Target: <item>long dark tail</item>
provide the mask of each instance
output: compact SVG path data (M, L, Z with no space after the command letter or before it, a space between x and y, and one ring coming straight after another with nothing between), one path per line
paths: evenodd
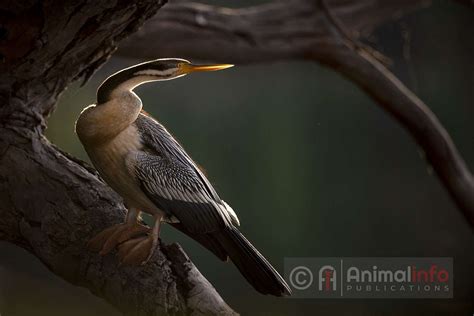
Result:
M263 294L269 294L277 296L287 296L291 294L291 290L285 281L280 275L266 259L245 237L237 228L232 226L224 230L217 232L211 234L227 253L231 260L251 285L258 291Z
M242 234L238 229L232 226L221 231L204 234L195 234L190 232L179 223L173 223L172 225L197 241L211 251L222 260L226 261L229 257L249 283L258 291L263 294L269 294L277 296L286 296L291 294L291 290L284 280L280 275L272 266L246 238Z

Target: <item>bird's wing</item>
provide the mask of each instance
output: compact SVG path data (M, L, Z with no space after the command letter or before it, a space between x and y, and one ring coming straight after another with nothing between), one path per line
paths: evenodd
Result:
M163 211L177 218L186 229L193 233L204 233L219 230L231 224L238 225L238 219L231 207L221 200L212 186L197 166L181 147L160 123L146 116L140 115L136 122L145 149L135 153L133 158L134 162L130 164L146 195Z

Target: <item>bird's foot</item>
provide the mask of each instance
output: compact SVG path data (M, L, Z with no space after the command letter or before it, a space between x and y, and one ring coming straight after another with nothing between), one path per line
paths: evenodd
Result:
M139 237L126 241L119 245L119 249L118 256L121 264L126 265L142 265L146 264L151 257L155 251L158 244L158 235L154 234L151 234L145 237Z
M131 239L135 237L143 234L147 234L150 232L150 228L140 224L136 223L125 223L121 224L115 225L104 230L98 234L88 242L88 248L93 251L98 252L102 255L108 254L111 251L119 244Z

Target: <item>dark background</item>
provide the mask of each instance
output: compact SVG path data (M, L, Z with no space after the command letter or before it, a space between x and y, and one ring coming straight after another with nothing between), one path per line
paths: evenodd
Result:
M164 242L179 242L202 272L233 308L245 315L318 315L421 314L472 315L474 298L474 237L470 228L436 177L421 156L420 150L408 134L358 88L335 72L310 62L280 62L266 65L240 66L217 73L191 75L182 79L143 86L137 89L147 111L161 121L180 141L195 160L203 165L218 192L237 212L242 223L241 229L281 272L284 257L369 256L439 256L454 257L454 300L308 300L265 297L253 291L232 265L222 263L192 241L167 226L161 236ZM450 133L470 168L474 171L474 40L474 10L446 1L437 1L432 7L381 27L371 37L368 42L393 59L395 74L432 109ZM49 272L35 257L11 245L0 243L0 312L2 316L23 315L118 315L115 310L83 289L71 286ZM113 57L84 87L74 84L63 95L57 110L49 120L48 137L63 149L85 160L86 155L73 130L74 122L83 107L95 101L95 91L100 82L113 72L138 61Z

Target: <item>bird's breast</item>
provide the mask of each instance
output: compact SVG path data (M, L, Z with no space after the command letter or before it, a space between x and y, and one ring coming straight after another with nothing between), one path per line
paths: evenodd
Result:
M145 211L152 212L155 207L142 191L134 173L133 168L130 168L130 161L129 157L141 150L142 146L140 135L135 125L132 124L108 142L103 143L99 145L87 146L86 150L92 162L103 178L115 191L123 197L126 203L133 207L140 208Z

